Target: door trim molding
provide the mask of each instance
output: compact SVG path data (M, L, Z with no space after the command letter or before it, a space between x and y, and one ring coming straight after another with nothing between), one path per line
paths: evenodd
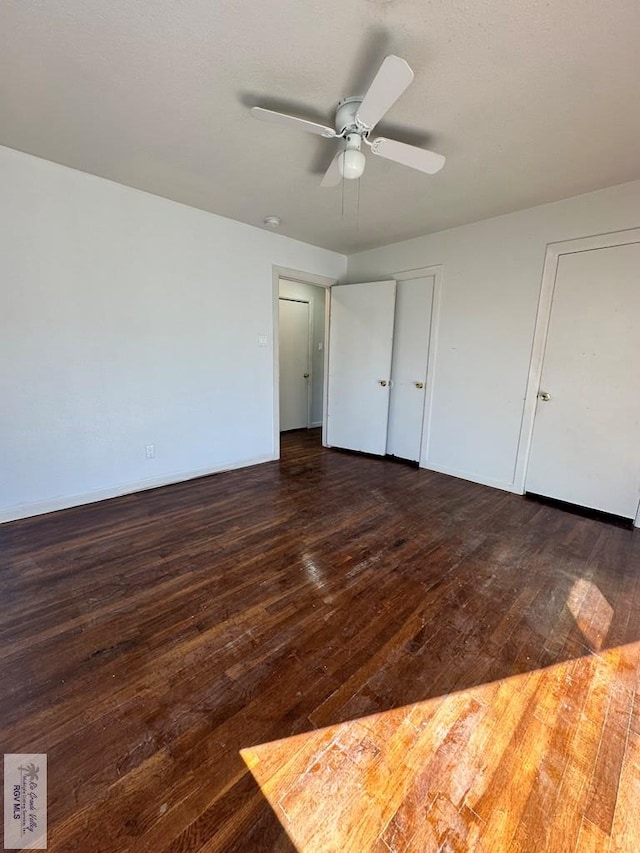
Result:
M434 281L430 321L430 336L427 362L426 389L422 422L422 431L419 460L419 467L435 470L429 459L429 453L433 407L439 322L440 321L443 279L443 265L439 264L400 272L393 275L397 282L432 276Z
M325 302L325 316L328 316L331 296L331 287L337 283L338 279L330 278L322 275L311 273L277 265L272 265L272 351L273 355L272 368L273 403L273 430L272 459L277 460L280 456L279 380L279 283L280 279L322 287L326 289ZM324 357L324 369L325 375L323 409L322 440L324 445L326 429L326 398L328 355L328 323L325 322Z
M521 494L525 492L526 475L530 455L538 394L551 315L552 305L559 260L562 255L608 248L640 242L640 228L615 232L547 244L544 262L531 354L514 474L514 491ZM640 507L635 524L640 526Z

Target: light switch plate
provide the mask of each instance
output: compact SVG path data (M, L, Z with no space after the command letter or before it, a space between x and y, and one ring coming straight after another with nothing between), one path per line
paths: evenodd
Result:
M263 347L269 346L268 345L268 336L266 335L258 335L258 346Z

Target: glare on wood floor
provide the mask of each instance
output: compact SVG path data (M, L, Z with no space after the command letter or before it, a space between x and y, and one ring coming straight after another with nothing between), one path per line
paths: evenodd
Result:
M634 643L436 698L241 750L241 755L299 853L383 851L422 853L426 851L626 851L640 851L640 717L634 699L640 655L640 643Z

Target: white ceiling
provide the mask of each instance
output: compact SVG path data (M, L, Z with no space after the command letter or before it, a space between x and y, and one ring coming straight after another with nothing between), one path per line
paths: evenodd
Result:
M344 253L403 239L640 177L640 0L252 0L3 0L0 10L0 143L94 174L258 226L266 213L282 216L281 233ZM370 155L357 197L357 181L335 189L321 189L318 183L338 143L252 120L247 108L255 103L330 122L338 98L363 91L383 57L393 51L411 64L417 77L377 131L429 147L448 156L444 170L432 178Z

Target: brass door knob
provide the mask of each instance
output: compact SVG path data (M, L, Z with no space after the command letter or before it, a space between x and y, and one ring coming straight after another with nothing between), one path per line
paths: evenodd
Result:
M386 387L388 383L388 381L384 379L379 379L381 380L378 380L379 385L383 386L381 387Z
M306 372L303 375L303 376L305 379L309 378L310 374Z
M415 382L415 387L418 389L423 389L424 387L424 382L420 381L416 381L418 382Z
M542 392L542 391L538 393L538 398L542 401L546 402L550 400L551 399L551 395L547 392Z

